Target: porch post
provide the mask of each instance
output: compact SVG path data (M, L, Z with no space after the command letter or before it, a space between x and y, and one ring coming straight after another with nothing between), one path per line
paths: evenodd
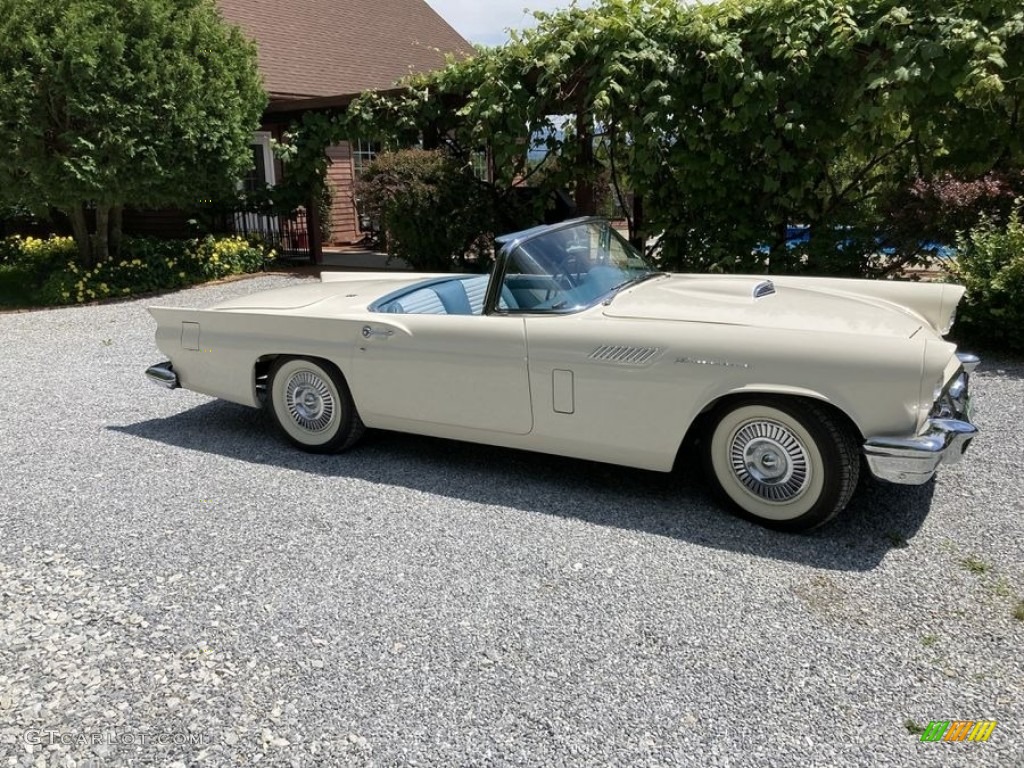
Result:
M311 263L315 265L323 265L323 248L318 196L315 192L310 195L306 208L307 232Z

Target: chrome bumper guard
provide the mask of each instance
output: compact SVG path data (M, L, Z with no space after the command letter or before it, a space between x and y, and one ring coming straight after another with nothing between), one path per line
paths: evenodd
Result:
M174 371L171 363L168 361L152 366L146 370L146 376L155 383L163 387L170 389L174 389L180 386L177 375Z
M867 439L863 449L871 472L879 479L901 484L920 485L929 481L940 465L958 463L978 430L970 421L969 376L981 362L976 356L960 353L961 369L942 390L933 407L924 431L915 437L880 437Z

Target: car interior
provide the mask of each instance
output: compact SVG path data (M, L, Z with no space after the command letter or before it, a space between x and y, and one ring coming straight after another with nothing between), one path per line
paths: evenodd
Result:
M481 315L490 278L487 274L478 276L458 276L420 287L378 306L377 311L389 313L447 315ZM505 288L502 292L500 307L505 309L518 307L512 294Z
M617 265L609 260L611 242L592 243L592 231L588 227L582 235L573 228L525 240L511 253L503 270L499 306L501 311L551 312L568 311L587 306L630 279L629 267ZM490 277L486 275L458 275L422 284L377 305L375 311L389 313L446 315L482 315Z

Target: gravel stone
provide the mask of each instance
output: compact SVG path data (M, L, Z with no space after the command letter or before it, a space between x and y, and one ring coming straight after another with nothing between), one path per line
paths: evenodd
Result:
M298 281L296 277L264 276L140 301L0 315L0 766L524 766L1013 766L1024 762L1024 624L1012 614L1024 597L1024 363L990 358L973 378L979 437L961 464L943 469L936 482L916 489L868 482L835 525L807 536L781 535L731 517L714 505L700 480L398 434L372 433L350 453L315 457L295 451L276 435L266 414L181 390L169 393L144 381L143 370L160 359L146 305L199 306ZM945 719L996 719L999 724L986 744L922 744L915 729Z

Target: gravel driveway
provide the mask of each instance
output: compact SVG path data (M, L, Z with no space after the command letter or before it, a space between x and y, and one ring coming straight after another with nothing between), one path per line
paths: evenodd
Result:
M730 517L714 506L697 480L388 433L373 433L349 455L314 458L287 447L260 412L147 383L142 370L159 359L146 304L203 305L295 279L269 276L136 302L0 316L0 765L543 766L883 766L922 765L1018 766L1024 764L1024 621L1013 614L1024 599L1024 365L989 359L974 379L978 422L984 432L965 460L925 488L871 485L836 525L808 537L777 534ZM914 728L947 719L998 720L988 744L921 743Z

